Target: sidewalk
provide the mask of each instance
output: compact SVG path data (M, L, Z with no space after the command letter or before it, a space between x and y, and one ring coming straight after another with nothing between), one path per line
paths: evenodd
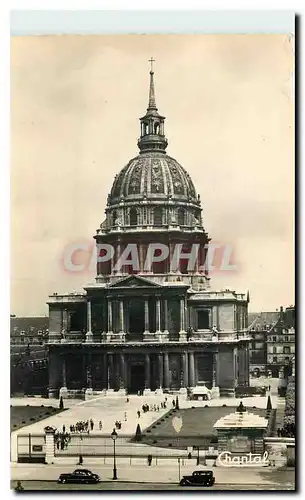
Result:
M182 466L180 463L180 475L178 461L166 467L163 465L152 466L142 465L131 466L127 464L117 464L117 469L118 481L122 482L145 483L173 483L177 484L182 476L192 474L196 467L188 465ZM294 484L294 471L287 470L283 471L278 471L268 468L252 469L248 468L243 470L231 468L212 468L217 484L263 484L270 485L279 483L279 479L282 483ZM12 465L11 472L11 480L23 480L56 481L60 474L71 472L80 467L76 465L72 466L67 466L28 464ZM88 468L101 476L102 481L112 481L113 465L95 465L84 464L84 468ZM208 467L198 466L198 469L209 469Z

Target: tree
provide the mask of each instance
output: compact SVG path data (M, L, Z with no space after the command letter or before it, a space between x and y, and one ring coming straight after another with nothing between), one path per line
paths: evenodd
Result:
M270 395L268 395L267 406L267 410L271 410L272 408L272 404Z
M141 441L142 439L142 434L140 425L138 422L135 435L135 440L137 441Z
M178 394L176 397L176 402L175 407L178 411L180 408L179 407L179 403Z
M59 405L59 409L62 410L64 409L64 405L62 396L61 395Z

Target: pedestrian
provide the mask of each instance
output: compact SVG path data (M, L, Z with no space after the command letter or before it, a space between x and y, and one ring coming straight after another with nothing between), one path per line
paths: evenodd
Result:
M172 403L174 409L175 407L175 400L173 398Z
M99 430L102 430L102 423L103 422L99 421Z
M140 418L140 411L138 409L137 414L138 418Z
M66 429L65 425L62 426L63 432L64 433L65 433L65 429Z
M148 462L148 466L151 466L152 460L152 456L153 455L149 454L147 460Z
M124 420L126 423L127 419L127 412L124 412Z

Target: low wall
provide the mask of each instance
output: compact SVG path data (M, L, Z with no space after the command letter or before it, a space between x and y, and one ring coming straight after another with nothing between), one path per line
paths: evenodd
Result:
M295 438L268 437L264 439L264 448L268 453L270 462L272 466L277 467L294 466L295 462Z

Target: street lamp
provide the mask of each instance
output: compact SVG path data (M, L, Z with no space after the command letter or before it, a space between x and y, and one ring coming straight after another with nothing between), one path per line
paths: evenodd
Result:
M197 455L197 467L200 463L200 448L198 445L197 450L198 454Z
M117 434L115 429L113 429L113 431L111 434L111 439L112 437L114 447L113 452L113 480L117 480L117 476L116 461L115 444L115 442L117 438L118 434Z

